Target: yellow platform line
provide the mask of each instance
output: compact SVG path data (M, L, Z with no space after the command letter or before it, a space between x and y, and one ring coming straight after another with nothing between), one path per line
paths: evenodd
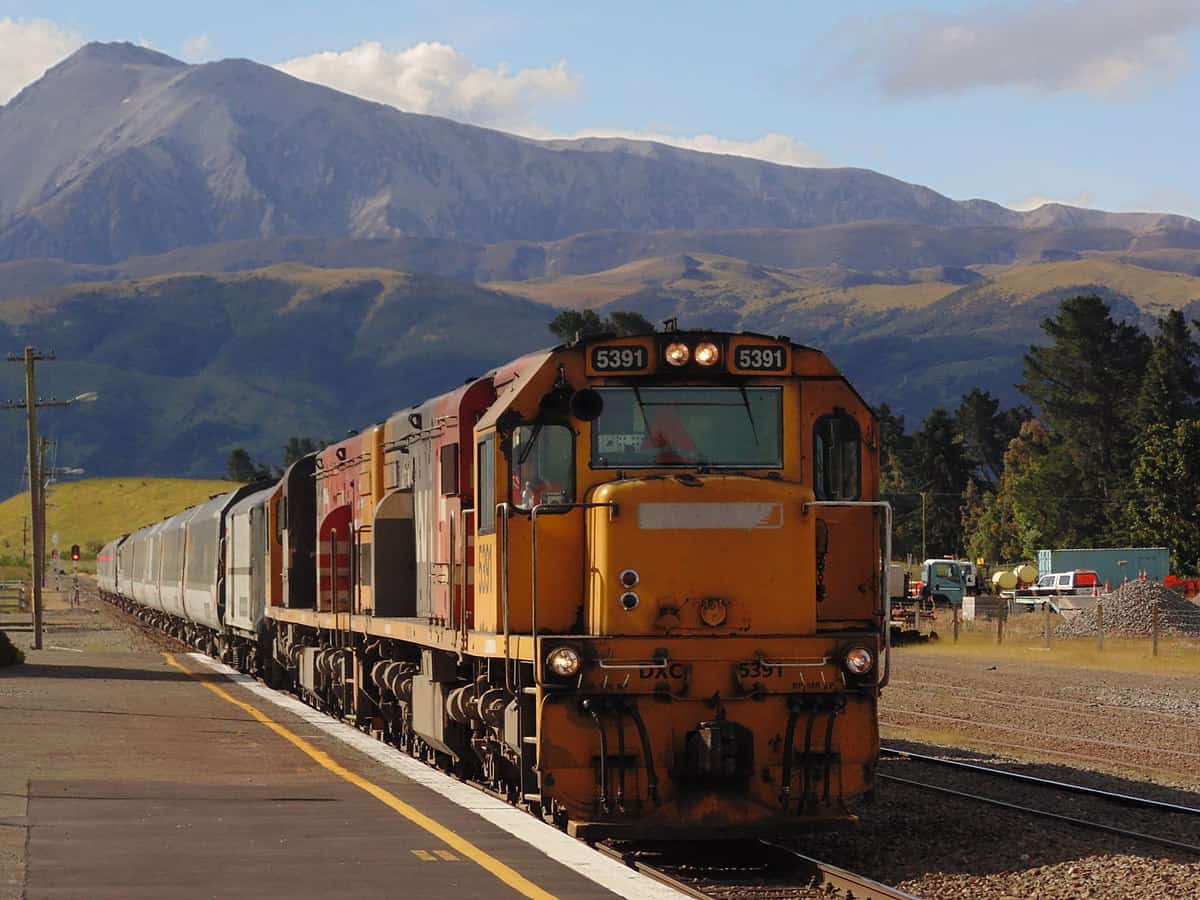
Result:
M519 873L461 836L397 797L390 792L343 766L323 751L282 725L274 721L252 705L236 698L220 687L205 680L181 664L169 653L164 653L165 660L226 701L242 710L305 753L322 767L369 794L480 866L524 896L538 900L557 900L554 896L531 882Z

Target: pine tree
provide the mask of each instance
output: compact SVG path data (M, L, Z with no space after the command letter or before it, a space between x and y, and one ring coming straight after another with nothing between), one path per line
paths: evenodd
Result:
M1131 533L1134 540L1159 546L1164 544L1170 548L1173 572L1196 575L1200 570L1200 420L1190 419L1170 424L1151 425L1144 436L1134 474L1137 501L1129 504L1126 514L1131 522Z
M967 454L953 417L946 409L939 407L932 410L914 435L908 470L911 488L927 496L926 515L926 540L928 552L944 554L957 553L963 548L961 514L962 496L971 479L972 463Z
M1136 326L1115 321L1102 298L1092 295L1064 299L1055 318L1044 320L1042 328L1051 339L1050 345L1031 347L1024 357L1024 383L1018 387L1039 406L1041 419L1060 440L1072 476L1073 494L1091 499L1091 505L1080 509L1079 534L1089 543L1126 538L1120 501L1126 496L1131 480L1133 449L1137 427L1133 413L1150 347L1149 339ZM1054 496L1044 496L1040 502L1054 503Z
M991 483L998 481L1003 468L1003 459L1009 443L1018 433L1023 422L1031 417L1029 410L1023 407L1017 407L1001 412L999 400L986 391L975 388L964 396L955 414L956 422L968 456L975 467L975 474L980 480Z
M570 343L578 337L587 338L602 334L612 334L620 337L654 333L655 329L652 323L639 313L627 311L615 311L603 319L593 310L562 310L548 325L549 331L565 343Z
M237 482L248 483L257 480L258 472L248 452L243 448L235 448L229 455L226 467L226 475L229 480Z
M1137 400L1135 419L1140 428L1145 429L1154 424L1173 424L1182 420L1196 418L1200 413L1200 346L1192 336L1186 319L1179 310L1171 310L1166 317L1158 320L1159 332L1153 339L1152 346Z

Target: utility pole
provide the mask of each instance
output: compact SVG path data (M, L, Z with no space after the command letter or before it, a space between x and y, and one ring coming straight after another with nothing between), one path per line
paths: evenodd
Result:
M38 352L31 346L26 346L23 353L26 387L26 408L29 476L31 505L31 534L33 547L32 578L34 639L34 649L42 650L43 636L42 618L43 610L42 580L44 567L44 530L42 526L42 485L40 461L41 454L38 444L36 421L37 398L35 388L35 362L55 358Z
M929 558L927 553L926 544L926 506L927 492L921 492L921 500L922 506L921 521L922 535L921 539L922 557L922 561Z
M45 567L45 490L40 462L45 449L38 442L36 412L38 406L69 406L81 402L94 402L97 398L96 392L88 392L64 401L54 400L38 401L35 389L35 364L40 361L54 361L54 352L43 353L27 345L22 353L10 353L7 358L11 362L22 362L25 368L26 396L24 403L10 402L3 404L0 408L25 410L27 422L27 451L30 491L30 534L32 545L32 580L34 635L34 649L42 650L42 614L43 610L42 583Z

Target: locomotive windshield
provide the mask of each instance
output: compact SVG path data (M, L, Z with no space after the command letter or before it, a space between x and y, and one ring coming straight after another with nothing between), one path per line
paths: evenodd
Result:
M722 467L727 468L778 468L782 466L781 389L777 387L644 387L598 388L604 400L602 413L592 426L591 465L598 468Z

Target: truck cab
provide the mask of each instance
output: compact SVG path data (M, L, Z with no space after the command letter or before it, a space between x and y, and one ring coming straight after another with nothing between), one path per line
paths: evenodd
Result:
M1094 589L1098 589L1100 584L1098 574L1091 570L1077 570L1072 572L1056 573L1049 573L1041 576L1031 591L1034 595L1073 595L1089 593Z
M958 561L950 559L927 559L922 564L922 596L931 598L937 604L961 607L965 591L965 583L961 565Z

